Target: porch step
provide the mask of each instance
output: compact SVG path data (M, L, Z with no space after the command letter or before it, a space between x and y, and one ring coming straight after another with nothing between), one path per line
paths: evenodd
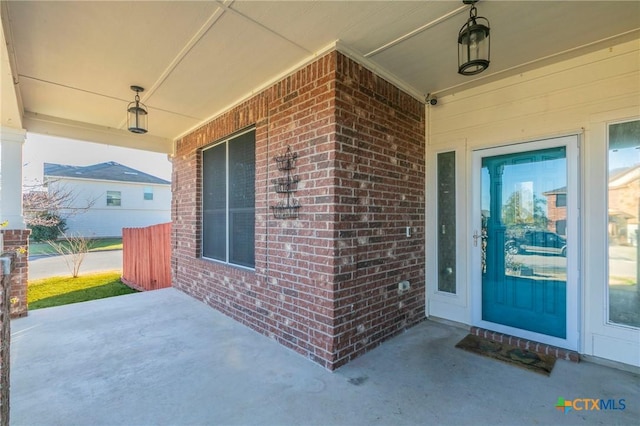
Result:
M578 352L561 348L530 340L508 335L477 327L471 327L470 332L471 334L496 342L508 344L540 354L543 354L553 356L557 359L561 359L571 361L576 363L580 361L580 357Z

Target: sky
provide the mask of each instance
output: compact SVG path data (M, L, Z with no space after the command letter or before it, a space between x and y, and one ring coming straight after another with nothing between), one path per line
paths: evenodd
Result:
M538 158L531 162L526 162L524 155L519 165L516 160L504 167L502 178L502 202L503 206L507 203L514 192L520 192L523 202L527 199L529 205L533 207L534 197L545 200L544 192L565 187L567 183L567 175L566 158L560 154L561 150L552 148L547 150L555 153L556 158ZM482 210L489 211L490 195L490 178L487 167L483 167L481 172L482 198ZM547 207L545 203L541 207L546 211ZM507 159L512 154L506 154ZM523 155L529 154L525 151ZM550 153L546 155L553 157Z
M28 133L23 149L23 180L26 185L34 185L42 182L43 166L44 162L78 166L84 166L113 161L166 180L171 180L171 164L168 159L167 154L163 154L121 147L67 139L44 135Z

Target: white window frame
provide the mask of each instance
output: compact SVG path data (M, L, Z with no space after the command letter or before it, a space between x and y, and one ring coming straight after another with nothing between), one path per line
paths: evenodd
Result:
M605 165L606 169L606 174L605 195L607 216L605 220L605 234L606 248L605 269L606 273L604 297L604 321L607 326L634 331L640 330L640 327L622 323L613 322L610 318L610 289L609 285L610 275L610 261L608 248L610 247L609 222L608 209L609 211L609 173L610 171L609 166L610 142L609 138L611 125L612 126L631 122L640 121L640 117L639 117L616 121L610 121L606 123L605 129L606 145L606 161Z
M106 191L106 206L109 207L121 207L122 205L122 192L120 191ZM118 204L113 204L113 200L118 200ZM119 195L116 198L114 195L112 195L116 193ZM111 199L112 203L109 203Z

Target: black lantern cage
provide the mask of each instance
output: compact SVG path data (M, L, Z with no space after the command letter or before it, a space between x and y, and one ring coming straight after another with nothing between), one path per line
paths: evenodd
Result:
M128 105L127 110L127 124L128 130L134 133L141 134L147 133L148 129L148 116L147 107L142 103L140 101L139 93L145 90L139 86L131 86L130 88L136 93L135 100Z
M475 75L487 69L490 63L490 25L487 18L477 16L477 10L474 4L471 6L469 19L462 27L459 32L458 39L458 72L463 75ZM476 1L465 1L465 3L469 2L474 3Z

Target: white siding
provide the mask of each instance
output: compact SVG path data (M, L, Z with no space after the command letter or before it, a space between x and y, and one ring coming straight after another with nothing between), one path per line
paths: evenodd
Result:
M170 209L171 201L171 190L170 185L149 184L81 179L56 178L49 185L51 189L57 186L73 193L75 197L73 205L77 210L67 210L63 212L67 220L68 232L85 236L106 237L122 236L122 227L142 227L171 221ZM107 191L119 191L121 195L121 206L106 206ZM144 190L150 186L153 190L153 200L144 200ZM85 208L91 203L90 209Z
M427 132L429 165L433 166L433 157L438 150L455 149L463 157L462 170L463 183L458 189L460 205L465 206L470 179L469 160L472 150L484 147L497 146L570 134L578 134L582 140L580 156L581 216L581 279L579 285L581 290L580 349L582 353L640 366L640 332L636 329L608 324L606 317L607 256L606 237L607 215L605 202L607 191L607 156L606 135L608 122L640 117L640 39L608 47L596 52L471 89L439 98L437 105L429 107L427 114L428 128ZM469 293L463 285L465 293L456 307L442 311L442 303L436 315L446 317L450 311L452 320L468 322ZM434 183L429 181L428 200L435 200ZM468 245L467 231L463 226L461 241ZM431 166L428 179L435 180L435 172ZM427 217L433 216L433 207L429 204ZM460 262L466 263L466 254L461 254ZM433 232L433 224L430 218L429 229Z

